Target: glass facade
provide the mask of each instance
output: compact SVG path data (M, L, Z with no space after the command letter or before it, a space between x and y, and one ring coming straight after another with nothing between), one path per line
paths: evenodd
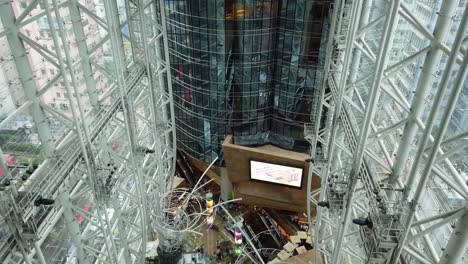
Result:
M177 129L178 146L196 158L208 162L222 154L222 143L227 133L232 133L236 144L247 145L273 144L288 149L307 152L308 148L304 136L304 125L308 124L313 106L313 99L322 85L323 60L327 38L329 1L291 0L175 0L166 2L167 28L168 33Z

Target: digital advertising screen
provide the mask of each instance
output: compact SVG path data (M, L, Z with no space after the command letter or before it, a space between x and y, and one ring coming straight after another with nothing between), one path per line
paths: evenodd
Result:
M301 188L302 179L303 173L303 169L298 167L294 167L264 162L252 160L250 160L250 176L251 180L254 180L278 184Z

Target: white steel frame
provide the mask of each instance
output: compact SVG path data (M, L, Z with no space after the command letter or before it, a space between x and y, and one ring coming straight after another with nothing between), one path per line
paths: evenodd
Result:
M319 201L327 201L327 193L335 177L347 186L341 209L318 207L316 220L312 222L311 205L308 213L311 236L315 234L314 249L329 263L466 263L468 241L467 214L468 185L449 159L452 155L466 151L466 131L459 131L454 135L448 136L447 128L460 98L467 73L465 53L468 14L465 6L458 7L459 1L335 0L330 14L331 22L325 69L326 84L322 89L322 106L328 117L325 122L305 131L311 144L311 165L315 170L309 174L308 191L308 203L317 206ZM364 246L366 238L359 235L364 228L353 224L352 220L359 217L368 217L372 220L374 233L378 233L387 224L384 215L391 215L399 219L391 227L392 245L388 252L372 256ZM464 201L461 207L450 209L434 202L433 188L428 183L432 181L436 181L451 190L442 190L442 197L451 192ZM433 209L439 211L428 217L420 217L423 199L432 201ZM311 177L321 176L321 190L312 192ZM417 13L425 9L435 13L435 18L431 19ZM441 234L449 234L448 238L442 242L436 237ZM375 203L375 193L379 194L383 202ZM424 40L421 44L416 43L414 35ZM444 67L438 68L442 58L446 60ZM453 42L446 42L450 33L454 38ZM385 212L378 208L377 204L383 205ZM455 34L450 32L456 22ZM312 120L322 120L314 116Z
M1 123L0 128L25 111L31 112L46 159L17 191L15 184L4 185L1 195L1 215L9 230L1 226L13 242L3 246L11 252L2 263L53 263L43 256L48 245L44 242L56 234L63 235L56 246L67 252L67 263L144 263L146 253L146 242L157 239L157 235L150 228L150 204L158 201L149 201L156 194L162 195L171 189L175 167L175 144L174 115L164 12L164 1L125 0L127 19L120 21L117 1L104 1L105 17L98 16L94 10L87 7L90 1L66 0L32 0L17 18L14 14L11 1L0 1L0 16L3 27L0 37L6 38L27 99L15 112ZM26 55L25 43L44 57L48 63L55 65L59 74L43 87L36 87L35 77ZM67 93L72 115L66 115L41 102L41 97L57 80L63 80ZM44 17L49 24L51 36L55 47L63 47L50 50L22 33L22 27ZM96 45L87 45L83 22L83 14L108 32ZM110 43L115 71L106 69L95 60L94 53L106 44ZM61 140L54 143L47 120L50 116L63 121L67 135ZM99 98L94 75L97 71L108 77L110 86L107 92ZM74 36L80 58L72 58L69 45L70 33ZM39 197L54 199L54 205L33 205ZM86 86L86 94L78 91L78 78L83 78ZM131 44L132 56L125 55L123 40ZM83 103L85 99L89 101L92 108L90 112L84 112ZM0 160L9 178L11 174L2 155ZM82 68L83 76L76 76L76 67ZM121 32L126 25L129 29L129 37ZM63 12L69 12L69 21L62 17ZM66 23L71 24L72 32L67 32ZM84 219L80 224L77 220L77 215L81 215ZM83 210L85 204L92 205L90 210ZM44 11L35 12L40 3ZM11 178L12 183L20 180Z

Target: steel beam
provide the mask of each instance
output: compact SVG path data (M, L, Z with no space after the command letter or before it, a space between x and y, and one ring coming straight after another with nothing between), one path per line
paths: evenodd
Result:
M309 163L309 174L307 180L307 215L309 230L309 236L313 238L314 248L314 259L316 264L318 260L318 251L319 247L318 242L318 237L320 226L319 220L321 213L321 209L315 205L316 211L316 216L315 229L312 224L311 201L312 186L313 172L314 162L311 160ZM327 47L327 51L325 63L324 67L325 71L324 74L323 81L320 93L320 104L324 100L324 96L327 84L329 72L331 61L332 51L336 26L337 18L339 9L340 1L338 0L335 4L331 18L330 27L330 34L328 38ZM316 141L311 143L311 156L315 156L316 150L316 146L318 142L320 123L323 107L320 107L316 117L314 118L317 120L315 128L315 137L312 139ZM325 193L325 188L321 184L320 191L320 198L323 198ZM312 233L312 230L315 230L315 234ZM318 164L317 160L315 163ZM324 178L326 176L321 176Z
M400 141L393 168L391 177L390 178L390 183L395 185L398 178L402 176L404 167L408 159L411 148L409 147L414 139L418 130L417 119L419 119L424 110L425 100L432 87L437 69L443 53L440 45L446 40L449 33L452 20L452 16L456 13L457 3L456 1L442 1L442 5L435 25L434 38L430 44L430 49L427 53L416 87L414 96L403 134Z
M440 260L438 264L448 264L457 263L464 255L468 246L468 229L466 225L468 222L468 208L464 210L465 212L458 220L447 244Z
M93 72L90 62L89 54L86 42L86 38L79 9L79 5L78 0L69 0L68 10L69 10L73 29L78 48L78 53L81 59L81 64L83 71L83 77L85 80L86 85L88 94L88 97L93 108L93 110L98 111L100 106L99 106L97 90L96 89L96 83Z
M104 4L109 31L111 46L115 52L114 56L116 69L117 81L124 120L125 126L125 132L129 148L129 165L134 174L134 179L136 184L137 202L139 217L139 223L133 223L139 227L141 240L141 246L137 247L135 256L137 262L145 262L147 235L148 219L149 219L147 207L148 207L145 186L145 180L142 169L137 159L138 145L138 141L136 133L136 124L132 105L128 98L126 90L126 83L124 78L126 74L126 65L123 51L119 17L117 7L115 1L105 1Z
M340 256L341 246L350 221L355 186L356 186L358 178L358 174L362 165L365 149L375 112L376 107L379 99L381 82L383 77L384 71L387 66L389 54L388 51L391 50L394 34L397 23L398 14L400 6L400 0L396 0L391 2L390 11L387 17L384 32L382 38L376 67L373 78L363 123L360 131L359 140L354 155L353 166L350 173L351 182L346 193L346 207L341 216L340 222L341 224L338 230L335 247L333 252L332 263L338 263L341 261ZM344 72L346 72L348 68L343 68Z
M171 133L172 133L171 138L167 138L167 150L173 153L169 153L170 157L170 170L166 173L169 177L168 179L170 182L170 189L172 189L174 180L176 164L175 149L176 151L176 143L175 122L174 101L172 89L172 80L170 70L170 64L169 57L170 59L168 40L166 24L165 1L163 0L159 0L159 13L161 24L161 32L163 36L164 52L165 63L166 85L165 87L169 102L171 102L169 105L169 113L165 113L170 115ZM158 21L158 19L155 20Z
M421 168L419 166L429 139L438 112L449 83L450 77L457 58L458 52L463 44L464 34L468 24L468 11L465 7L465 13L460 24L453 46L452 53L449 57L444 73L426 124L426 127L417 150L416 157L410 172L410 177L407 183L407 187L406 196L409 197L411 189L415 188L410 207L410 213L405 224L406 226L402 240L404 242L408 236L410 229L414 220L414 214L424 192L430 174L434 166L434 162L438 154L438 151L449 123L462 89L468 70L467 66L468 62L468 57L465 57L456 77L451 93L443 113L441 121L428 157L421 173L421 177L417 177ZM403 243L400 243L397 249L393 254L391 262L393 264L397 263L403 247ZM452 6L457 4L450 1L444 1L442 6L450 10L454 8ZM416 181L418 181L418 185L414 187Z
M76 217L71 208L72 206L70 198L70 195L67 190L63 190L58 196L58 200L61 205L65 209L63 214L66 225L68 229L68 232L71 238L72 242L76 249L78 262L83 264L89 263L84 251L83 240L81 233L80 228L78 224L75 220Z
M2 7L0 9L0 18L4 27L8 30L6 36L19 76L23 86L26 98L31 102L30 110L38 131L38 134L45 152L47 158L52 158L55 152L55 148L46 118L42 108L40 106L40 101L37 95L37 88L35 82L34 75L30 65L24 45L19 36L19 30L15 23L15 17L11 2L8 1L3 3Z

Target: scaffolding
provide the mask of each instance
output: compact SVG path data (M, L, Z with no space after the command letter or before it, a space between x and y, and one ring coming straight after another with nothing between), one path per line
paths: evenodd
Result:
M80 0L58 1L19 0L0 2L1 27L0 31L2 83L4 99L15 103L0 124L1 141L0 145L1 187L0 198L2 245L0 262L8 263L145 263L146 244L158 236L149 228L152 214L151 199L156 199L170 189L175 169L175 127L164 12L164 1L98 1Z
M466 224L468 190L465 167L458 165L466 162L466 123L462 125L466 102L466 61L465 57L467 21L466 1L421 1L339 0L334 2L330 17L332 17L325 69L327 83L323 87L322 103L325 116L315 129L305 129L312 147L310 161L315 171L309 175L309 204L318 206L315 226L310 222L310 230L315 229L315 251L321 253L328 263L467 263L468 230L459 231ZM321 178L321 191L312 193L311 178L317 176Z
M165 213L175 212L182 194L187 195L187 190L174 190L172 185L176 159L176 125L179 133L179 146L206 161L216 160L228 126L246 138L268 130L310 143L310 169L307 181L309 236L314 238L315 256L321 255L326 263L468 263L467 147L467 134L466 37L468 18L465 0L381 0L289 1L251 0L222 1L84 0L0 0L0 262L5 263L144 263L147 243L162 238L161 248L176 251L184 236L196 228L201 215L187 217L184 210L176 217ZM305 17L315 8L320 11L320 29ZM201 211L203 197L196 193L186 204ZM248 238L250 250L245 255L253 262L261 253ZM320 177L322 187L317 190L312 184L312 177ZM303 53L307 46L317 48L311 53ZM307 36L313 28L321 34ZM314 205L318 207L315 219L312 214ZM183 5L199 1L202 5Z

